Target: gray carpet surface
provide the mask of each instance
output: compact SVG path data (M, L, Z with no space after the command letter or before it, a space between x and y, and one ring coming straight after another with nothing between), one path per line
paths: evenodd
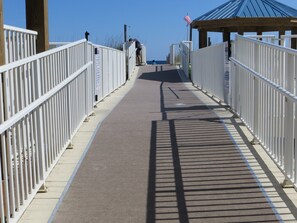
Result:
M87 222L118 223L193 222L210 223L221 222L279 222L269 203L260 188L222 122L211 109L215 107L207 107L188 89L184 85L180 79L176 69L169 65L141 67L138 78L133 88L107 118L100 128L61 205L58 210L53 222Z

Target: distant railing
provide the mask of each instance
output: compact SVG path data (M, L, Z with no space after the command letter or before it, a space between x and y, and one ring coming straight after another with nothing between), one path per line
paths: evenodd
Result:
M142 65L146 65L147 63L147 53L146 46L143 44L141 44L142 49L141 50L141 59Z
M229 98L228 94L229 88L228 90L229 75L227 67L229 62L226 59L226 55L228 52L227 43L223 43L218 45L215 45L197 50L191 53L191 70L192 82L200 88L214 95L224 102L228 102L228 98Z
M255 136L255 141L259 141L265 148L278 165L284 172L289 180L297 187L297 161L296 157L297 121L296 71L297 57L297 51L247 38L237 36L235 43L235 53L231 59L231 105L234 111L238 114Z
M5 45L5 60L6 64L25 58L36 54L36 46L37 32L6 25L4 25Z
M181 60L180 55L179 44L172 44L170 47L169 63L172 65L175 65L180 64Z
M123 47L124 47L126 54L127 75L127 79L129 79L131 76L136 66L136 51L135 42L129 43L131 42L126 42Z
M98 45L93 45L95 54L94 57L95 82L95 98L96 102L101 100L115 90L120 86L124 84L126 80L125 52L111 48L106 47Z
M188 78L190 75L189 71L190 65L190 54L192 50L192 42L188 41L182 41L180 44L180 49L181 61L182 69Z
M0 186L0 222L16 222L42 185L62 154L71 142L72 138L86 117L92 113L93 107L100 100L125 83L126 79L125 64L125 53L111 48L91 44L85 40L81 40L74 43L64 45L59 47L0 67L0 79L2 83L0 87L0 142L1 146L0 175L2 182Z

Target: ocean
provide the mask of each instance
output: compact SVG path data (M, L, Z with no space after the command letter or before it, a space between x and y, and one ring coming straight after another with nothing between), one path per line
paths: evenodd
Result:
M167 61L163 60L165 61L161 60L151 60L146 62L148 63L147 64L153 65L154 64L167 64Z

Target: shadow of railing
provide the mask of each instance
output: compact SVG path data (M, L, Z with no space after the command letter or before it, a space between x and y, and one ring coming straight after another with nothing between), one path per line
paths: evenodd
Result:
M160 73L153 75L152 81L160 81L160 104L162 116L162 120L152 121L151 132L150 159L147 202L147 223L164 222L179 222L186 223L192 221L201 222L279 222L272 206L263 193L258 182L242 157L242 155L235 145L220 118L213 112L211 107L207 107L193 95L186 90L182 83L174 78L167 82L165 76L169 74L166 70L163 77ZM148 75L144 78L149 79Z

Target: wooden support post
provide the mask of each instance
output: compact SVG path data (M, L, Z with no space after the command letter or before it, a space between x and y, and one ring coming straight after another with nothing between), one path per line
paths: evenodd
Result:
M27 29L34 30L38 32L37 45L37 53L39 53L45 51L49 49L48 18L48 0L26 0L26 23Z
M297 49L297 39L296 38L292 38L291 41L291 48L293 49ZM297 33L297 28L293 27L295 28L292 28L292 35L296 35Z
M223 42L228 42L228 57L232 56L231 55L231 43L230 32L226 31L224 31L223 34Z
M285 35L285 30L279 30L279 37L280 41L279 39L279 45L283 45L282 44L281 36L284 35Z
M262 36L263 35L262 30L258 30L257 32L257 36ZM261 41L262 41L262 37L260 38L257 39Z
M3 24L4 26L3 17L3 2L4 1L0 0L0 65L4 65L5 63L5 44L4 33Z
M207 31L202 29L200 29L199 32L199 48L202 48L207 47Z
M192 26L190 24L190 32L189 41L192 41Z
M127 35L128 37L127 32L127 26L128 25L124 24L124 42L125 44L128 40L128 38Z

